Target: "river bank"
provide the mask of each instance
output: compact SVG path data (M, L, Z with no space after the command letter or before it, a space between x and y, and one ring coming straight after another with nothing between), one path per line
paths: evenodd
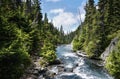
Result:
M34 56L33 58L32 56L32 65L31 63L30 67L28 67L25 71L25 72L21 78L19 79L49 79L53 78L53 75L54 77L56 73L52 72L49 71L52 66L57 65L62 63L58 60L55 60L55 62L49 64L44 67L41 65L40 64L41 60L44 60L42 58L38 56ZM62 66L61 65L61 67L62 67Z
M81 57L83 57L89 59L90 62L98 66L103 67L104 67L104 61L102 59L98 58L89 58L89 56L85 54L85 53L81 51L74 52L77 53L75 54Z
M39 58L34 62L35 66L32 68L30 69L34 69L33 70L31 74L28 75L31 75L26 78L20 78L23 79L89 79L87 78L92 79L114 79L102 68L104 67L98 66L95 64L89 59L85 57L82 57L75 54L77 53L72 52L72 46L70 45L60 45L62 46L58 46L56 50L57 58L61 61L61 65L59 62L59 64L55 64L49 65L42 69L42 68L39 64L39 60L40 62L41 58ZM93 61L96 62L98 61Z
M31 63L32 62L30 66L26 69L23 75L20 79L37 79L40 73L44 71L45 72L47 70L43 69L42 68L39 63L41 59L40 57L36 56L35 56L30 58L32 58L31 61L32 59Z

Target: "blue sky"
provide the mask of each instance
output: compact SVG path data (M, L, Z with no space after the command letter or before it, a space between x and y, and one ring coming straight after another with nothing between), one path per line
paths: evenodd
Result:
M54 25L54 26L58 28L62 25L65 33L69 32L67 31L72 31L77 30L75 29L79 26L77 25L80 25L80 21L79 10L81 14L81 18L83 22L84 21L85 15L84 7L87 1L88 0L41 0L41 4L42 2L41 6L43 15L45 13L49 14L48 15L49 21L53 20L52 21ZM95 0L95 3L99 2L97 1L99 0Z

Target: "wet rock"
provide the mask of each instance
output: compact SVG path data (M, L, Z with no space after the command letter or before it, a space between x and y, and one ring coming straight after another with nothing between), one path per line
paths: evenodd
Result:
M34 70L33 73L33 75L38 76L39 75L39 71L38 70Z
M54 78L56 74L57 73L51 73L49 76L52 78Z
M56 73L47 71L48 72L44 73L42 77L44 77L46 79L51 79L55 77L56 75Z
M77 64L76 62L76 67L79 66L78 62Z
M41 74L46 72L48 70L45 68L40 70L39 71L40 75Z
M100 67L103 67L103 61L101 60L93 59L89 58L88 60L86 57L85 62L86 60L86 64L90 65L94 64L93 65Z
M73 72L73 68L66 68L65 67L64 72Z
M81 57L87 57L89 56L84 53L86 52L81 51L77 51L76 54Z
M32 78L30 79L37 79L37 76L36 75L32 75L30 76L32 77L28 78L28 79Z
M49 63L49 65L55 65L62 64L62 62L61 61L57 59L58 60L56 60L53 62Z
M57 65L58 73L61 72L65 71L64 70L64 65Z
M70 74L62 74L60 77L60 79L82 79L82 78L73 73L68 73Z
M64 67L64 65L62 63L61 65L57 65L57 67L65 68Z

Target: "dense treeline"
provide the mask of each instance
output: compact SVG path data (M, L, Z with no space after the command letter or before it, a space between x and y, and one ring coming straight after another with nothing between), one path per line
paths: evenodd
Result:
M59 35L61 34L60 31L53 26L53 24L48 22L47 14L46 13L43 21L42 19L42 15L40 6L40 2L37 0L25 0L27 1L19 0L0 0L0 79L19 79L19 77L21 77L25 70L31 63L31 58L34 54L35 55L43 57L44 62L50 63L54 61L56 59L55 48L58 44L62 43Z
M82 50L86 52L87 55L89 55L89 57L94 58L96 57L97 58L99 57L110 43L113 38L119 37L120 33L120 4L120 0L99 0L97 7L94 3L94 0L88 0L88 2L85 7L86 15L85 20L80 26L77 30L77 34L74 38L73 43L73 47L74 51L78 50ZM107 65L106 67L112 75L114 75L116 79L118 79L120 78L119 73L120 75L120 69L119 71L120 65L120 57L119 59L120 52L120 48L119 50L120 43L118 43L116 47L116 48L107 59Z
M65 34L63 30L63 26L61 26L59 30L60 31L60 35L58 36L60 36L61 44L70 44L72 41L76 33L76 31L70 32L69 32Z
M74 31L69 33L65 35L64 36L64 43L66 44L70 44L72 41L76 33L76 31Z

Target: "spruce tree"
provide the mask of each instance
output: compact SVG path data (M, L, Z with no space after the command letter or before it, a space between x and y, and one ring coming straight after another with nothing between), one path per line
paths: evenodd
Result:
M48 23L48 18L47 13L45 13L44 18L44 23Z

